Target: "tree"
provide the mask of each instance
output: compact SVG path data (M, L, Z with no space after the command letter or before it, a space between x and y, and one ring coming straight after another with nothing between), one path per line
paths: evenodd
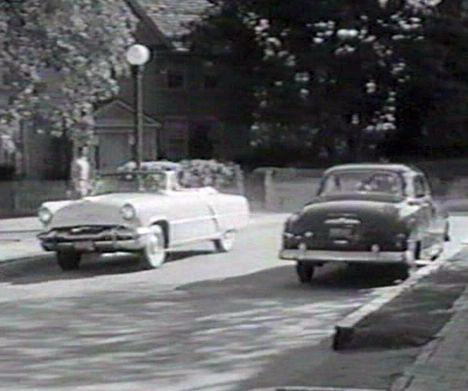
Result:
M10 102L6 115L1 117L1 121L11 123L22 120L31 120L45 125L50 133L57 136L65 134L78 143L86 144L92 131L94 106L99 102L110 98L118 92L118 78L128 73L128 66L124 57L126 49L134 42L133 33L136 25L136 21L124 0L4 0L0 4L0 41L3 47L1 60L8 73L9 85L12 89ZM11 134L13 127L3 127L10 130L10 138L15 136Z
M431 158L465 156L468 145L466 130L468 123L468 60L466 54L468 50L468 20L462 16L461 1L442 2L425 22L425 39L408 54L412 68L411 82L406 85L402 92L400 102L401 107L397 131L389 137L382 146L387 154L399 157L408 154Z
M208 46L225 48L224 58L248 58L249 53L255 53L254 61L250 58L243 64L256 79L249 78L250 86L246 90L257 103L252 116L252 141L254 145L279 145L302 149L307 148L315 155L320 149L335 157L356 160L372 151L363 149L367 145L375 146L389 134L397 130L401 97L419 68L412 63L416 58L410 54L425 41L425 26L437 2L392 0L385 1L301 0L282 1L278 0L211 0L215 5L212 12L194 30L192 40L194 49L209 54ZM237 36L250 37L251 41L245 48L234 44ZM229 20L230 34L219 32L226 24ZM240 22L233 28L233 20Z

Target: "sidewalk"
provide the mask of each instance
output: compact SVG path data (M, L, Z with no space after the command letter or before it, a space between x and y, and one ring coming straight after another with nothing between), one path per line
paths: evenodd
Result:
M331 355L328 365L332 365L340 386L366 387L373 390L406 391L468 391L468 248L463 248L451 257L432 272L422 278L412 287L403 291L391 301L359 322L355 327L353 338L345 350Z
M435 336L433 340L424 346L414 363L405 369L404 373L392 384L391 391L468 391L468 279L460 278L463 290L450 310L452 314L451 318ZM461 238L461 252L454 258L452 262L442 268L448 269L461 276L468 274L468 251L465 231L466 223L460 220L459 229L464 230L454 234ZM466 213L468 209L468 200L463 200L451 206L452 213L462 211ZM454 287L456 282L452 281Z
M396 381L392 386L391 391L468 391L468 287L466 287L463 293L455 303L453 307L454 314L451 319L436 336L434 340L425 346L413 365L406 370L403 376ZM468 261L465 259L465 267L468 267Z

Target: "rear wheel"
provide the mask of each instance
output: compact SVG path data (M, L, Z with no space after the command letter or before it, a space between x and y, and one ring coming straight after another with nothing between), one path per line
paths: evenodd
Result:
M152 228L152 233L148 235L146 243L141 256L141 263L145 269L152 269L160 267L166 259L165 240L165 235L163 230L160 225L154 225Z
M56 255L57 255L57 262L60 267L63 271L77 270L79 267L81 259L81 254L73 251L58 251Z
M315 269L314 265L310 264L310 263L298 261L296 265L296 270L299 282L303 284L305 283L309 283L313 280L312 279Z
M217 251L220 252L227 252L231 251L234 245L235 239L235 231L225 231L221 237L221 238L214 240L214 244Z

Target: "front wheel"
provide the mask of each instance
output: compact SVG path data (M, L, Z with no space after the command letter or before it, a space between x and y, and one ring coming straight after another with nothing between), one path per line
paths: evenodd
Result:
M233 231L226 231L228 232L224 232L221 238L215 240L214 243L215 247L218 252L227 252L231 251L234 245L235 239L235 232Z
M298 261L296 266L296 270L299 281L299 282L303 284L311 282L315 269L314 265L310 264L310 263Z
M166 259L165 241L165 237L164 232L161 226L156 225L152 227L152 232L148 236L141 258L142 265L146 269L152 269L160 267Z
M57 262L60 267L63 271L77 270L79 267L81 260L81 254L76 252L70 251L66 252L62 251L58 251L56 255L57 257Z

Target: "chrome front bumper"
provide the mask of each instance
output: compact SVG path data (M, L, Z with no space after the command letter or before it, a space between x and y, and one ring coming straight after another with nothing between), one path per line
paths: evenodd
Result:
M131 252L140 250L145 247L150 230L146 228L137 228L132 234L130 238L128 234L123 237L116 233L110 236L108 235L103 236L98 234L94 235L90 234L82 236L73 237L72 235L62 234L54 234L53 231L39 234L38 237L44 250L49 251L74 251L84 253L98 252L96 253L127 251Z
M292 260L308 262L333 262L356 263L380 263L384 264L389 263L411 263L415 261L411 251L394 252L384 251L379 252L363 251L339 251L317 250L284 249L280 251L279 258L285 260Z

